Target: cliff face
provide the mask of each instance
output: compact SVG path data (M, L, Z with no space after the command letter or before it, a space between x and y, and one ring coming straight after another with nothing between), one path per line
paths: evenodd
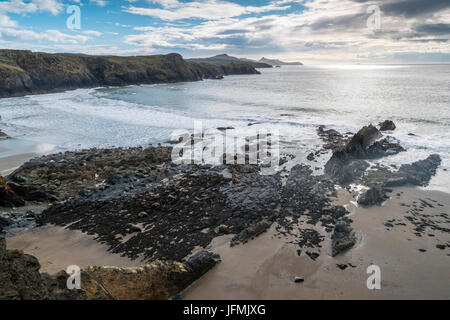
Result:
M216 79L225 75L236 74L257 74L258 72L251 65L234 63L218 65L190 62L183 59L181 55L176 54L128 57L110 56L91 56L67 54L51 54L27 51L9 50L0 50L0 97L23 96L21 95L55 92L73 89L101 86L116 86L191 81L198 81L204 79Z

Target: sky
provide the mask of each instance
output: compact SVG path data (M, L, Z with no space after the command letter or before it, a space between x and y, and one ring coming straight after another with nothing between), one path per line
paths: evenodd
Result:
M259 59L263 57L310 63L450 63L450 0L241 0L126 0L122 1L104 0L0 0L0 48L25 49L34 51L118 55L144 55L177 52L188 58L211 56L224 53L240 57Z

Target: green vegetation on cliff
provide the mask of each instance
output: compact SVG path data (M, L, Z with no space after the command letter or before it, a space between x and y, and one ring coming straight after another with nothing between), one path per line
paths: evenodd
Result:
M221 64L199 63L184 60L180 54L123 57L119 56L94 56L70 54L53 54L16 50L0 50L0 97L20 96L30 94L54 92L80 88L86 88L100 86L116 86L193 81L198 81L204 79L218 79L225 75L236 74L255 74L259 73L251 65L244 63L225 63Z

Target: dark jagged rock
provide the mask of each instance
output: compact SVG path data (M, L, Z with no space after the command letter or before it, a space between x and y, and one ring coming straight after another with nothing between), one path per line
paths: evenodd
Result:
M360 161L355 164L352 163L357 160L374 159L396 154L406 150L400 146L399 142L390 137L377 141L383 136L378 129L371 125L369 125L364 127L348 141L342 149L337 149L334 151L332 156L325 166L325 173L332 177L336 178L340 183L344 184L349 183L359 178L367 167L365 163Z
M407 183L418 186L426 186L435 174L437 169L441 163L441 158L438 154L433 154L423 160L418 161L411 164L402 164L397 174L394 174L394 177L399 177L400 179L404 177ZM387 183L386 186L390 186Z
M349 221L341 220L336 223L333 235L332 236L332 255L333 257L349 249L355 245L357 240L352 228L350 226Z
M362 180L366 185L370 186L381 185L386 188L403 186L407 185L422 186L427 186L432 177L436 174L437 169L441 162L440 155L434 154L426 158L427 159L417 161L411 164L404 164L400 166L399 170L392 172L386 168L381 167L374 170L370 170L366 172Z
M392 131L396 129L396 126L394 122L390 120L385 120L379 124L380 129L378 130L383 131Z
M340 133L336 130L332 129L325 130L325 126L318 126L317 133L319 136L325 143L326 144L322 147L326 150L336 150L344 148L347 141L346 137L345 137Z

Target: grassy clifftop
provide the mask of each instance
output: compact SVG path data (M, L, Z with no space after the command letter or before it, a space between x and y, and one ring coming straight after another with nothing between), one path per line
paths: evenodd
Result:
M21 95L55 92L73 89L100 86L118 86L138 84L146 84L191 81L196 81L204 79L216 79L225 75L236 74L255 74L259 73L251 66L244 63L228 63L220 65L204 63L198 63L184 60L181 55L176 54L128 57L114 56L94 56L70 54L52 54L37 52L13 50L0 50L0 97L23 96Z

